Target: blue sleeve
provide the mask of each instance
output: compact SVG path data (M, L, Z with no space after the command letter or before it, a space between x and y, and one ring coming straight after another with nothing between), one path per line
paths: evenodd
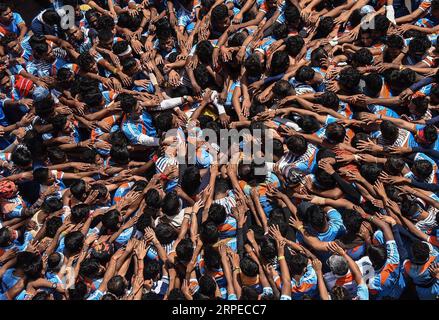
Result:
M405 247L400 234L399 231L402 226L398 225L396 225L392 227L392 229L395 241L396 241L398 252L400 257L400 261L404 261L409 258L408 255L408 253Z
M439 122L439 116L436 116L428 120L426 120L426 124L429 125L435 124Z
M264 79L264 85L265 85L272 82L280 80L285 74L283 73L281 74Z
M412 85L410 88L414 93L423 87L429 84L434 82L434 78L432 77L426 77Z
M417 152L423 153L435 159L439 159L439 151L434 149L428 149L420 147L414 147L413 149L412 147L412 152L414 152L419 153ZM439 123L439 115L438 118L437 116Z
M411 179L411 185L415 186L415 187L423 189L428 191L437 192L439 191L439 184L433 184L420 182L413 179Z

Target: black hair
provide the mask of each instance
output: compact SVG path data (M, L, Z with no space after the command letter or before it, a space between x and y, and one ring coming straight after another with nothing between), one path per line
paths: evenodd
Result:
M214 222L217 226L222 224L225 222L227 215L225 208L223 205L217 203L213 203L209 209L208 216L209 220Z
M200 277L199 282L199 293L206 296L212 299L215 295L217 285L215 281L212 277L205 274Z
M84 277L87 277L93 279L99 277L100 267L101 266L98 260L94 258L87 258L82 261L82 262L79 269L79 274Z
M391 156L386 161L384 165L384 170L389 174L395 176L399 175L402 171L405 165L405 162L401 157Z
M73 287L68 289L69 296L70 300L84 300L84 298L88 291L87 285L82 281L77 281Z
M358 85L360 81L361 76L357 69L356 69L352 67L345 67L347 68L342 69L339 75L339 78L338 83L345 88L349 90L351 90L355 89Z
M118 230L120 226L119 217L120 219L120 214L118 210L114 209L107 211L102 217L101 221L104 228L106 229L114 232Z
M42 15L42 18L45 23L49 25L59 25L61 21L61 17L59 15L56 10L52 9L46 9Z
M286 80L280 80L276 81L272 89L273 94L276 98L281 99L282 99L290 95L294 95L295 93L294 87Z
M156 236L159 241L162 245L170 244L172 241L176 239L178 235L177 234L175 230L171 225L163 223L159 223L156 227L155 230Z
M70 191L75 198L79 200L85 200L86 192L86 184L84 180L80 179L79 179L75 181L74 181L70 187Z
M213 9L211 13L211 19L213 23L216 23L228 17L229 15L228 11L228 7L224 4L220 4Z
M259 273L259 267L258 265L252 258L248 257L244 257L240 262L240 267L242 272L245 276L252 277L256 277Z
M118 164L125 165L123 164L128 164L130 160L130 154L127 146L119 145L112 145L110 152L111 160Z
M185 169L185 170L182 175L181 180L181 187L189 196L193 196L198 190L199 186L200 188L201 180L200 169L194 166L190 166Z
M419 160L415 160L412 167L412 171L415 175L417 177L422 180L426 179L430 176L433 171L433 166L431 162L427 160L421 159L417 159Z
M385 262L387 257L386 253L386 249L381 245L377 246L371 245L369 245L367 249L367 254L375 270L379 269L383 266Z
M191 239L186 238L186 239L181 240L178 244L176 248L176 255L179 261L182 262L186 263L190 261L193 255L194 249L193 244Z
M34 181L40 184L44 184L47 183L49 176L49 171L47 167L40 167L33 170L33 181Z
M308 144L306 140L301 136L289 136L286 141L286 145L291 152L298 156L305 154L308 148Z
M413 241L413 242L411 246L411 252L413 256L411 260L413 263L418 264L422 264L428 261L428 260L430 256L430 250L429 246L425 242L419 241Z
M289 66L289 57L286 51L276 51L273 55L271 62L271 74L276 75L284 73L288 68Z
M256 76L261 75L264 69L264 67L258 55L254 53L255 54L252 54L245 60L244 65L248 74L251 76Z
M297 35L295 36L291 36L286 39L285 39L284 43L286 47L287 52L290 56L295 57L300 53L305 43L304 42L303 38Z
M146 205L151 208L158 209L160 209L161 205L161 201L160 193L155 189L150 189L146 192L145 197Z
M317 97L317 102L325 107L329 108L333 110L338 111L340 100L337 95L333 92L327 91Z
M161 271L161 266L159 262L155 260L148 260L145 264L143 273L145 281L146 280L154 280L160 275Z
M98 17L97 22L97 26L96 27L98 31L107 30L109 31L115 27L115 23L112 17L106 15L102 15Z
M12 152L11 157L11 161L16 165L21 167L25 167L29 166L32 162L32 155L30 151L26 148L17 148Z
M120 275L115 275L108 281L107 286L107 291L111 293L118 297L120 297L124 295L127 288L126 289L126 284L123 277Z
M167 216L173 216L179 213L180 205L179 197L175 191L171 192L167 193L163 199L162 204L162 212Z
M48 217L46 224L46 229L45 236L46 236L53 239L56 233L59 228L63 223L62 218L60 217L55 217L57 216L49 218Z
M325 131L325 135L328 140L334 143L341 143L344 141L346 134L346 129L340 124L335 122L328 124Z
M204 64L208 65L210 64L212 60L212 56L214 48L211 42L207 40L203 40L198 43L197 44L195 51L199 61Z
M219 233L217 227L215 223L211 221L206 221L201 225L200 232L200 238L204 244L208 245L209 244L213 244L217 242L219 237Z
M67 249L70 253L74 254L79 252L82 248L84 243L84 235L79 231L72 231L66 235L64 239L65 249Z
M386 38L386 45L391 48L399 49L403 49L405 44L404 41L404 40L401 36L394 34L390 35Z
M307 265L308 261L307 257L300 253L298 253L294 255L288 255L287 263L289 268L289 270L292 276L297 275L301 275Z
M308 66L302 66L297 70L296 75L295 77L297 81L306 83L307 82L311 81L314 78L315 74L315 70Z
M355 64L358 67L367 66L372 64L373 60L373 56L369 49L365 48L361 48L361 49L355 52L352 56L352 60Z
M380 125L380 130L383 138L390 143L391 143L395 142L399 135L399 130L397 126L392 122L387 120L383 120Z
M360 173L369 183L374 184L377 180L379 176L383 169L383 165L374 163L366 163L361 165L360 169Z
M365 82L367 93L368 95L373 97L378 96L381 91L383 83L383 78L377 73L369 73L362 78Z
M155 120L156 128L162 132L166 132L173 128L173 116L172 112L161 112Z
M84 203L79 203L71 208L71 218L72 222L76 224L84 221L88 216L90 212L90 206Z

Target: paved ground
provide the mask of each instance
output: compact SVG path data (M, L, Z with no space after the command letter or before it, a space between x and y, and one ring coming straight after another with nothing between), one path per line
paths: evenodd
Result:
M43 9L47 7L51 2L48 0L3 0L2 2L6 3L10 5L13 11L20 13L23 18L29 26L32 19L34 17Z

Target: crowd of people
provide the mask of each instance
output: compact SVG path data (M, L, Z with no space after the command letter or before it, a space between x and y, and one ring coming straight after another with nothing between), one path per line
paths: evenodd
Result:
M439 298L439 188L438 181L439 147L438 131L439 115L439 0L411 0L386 0L51 0L51 5L26 23L18 12L27 10L0 3L0 300L364 300L407 299L433 300ZM225 129L246 131L238 140L220 149ZM250 154L244 151L249 144L259 150ZM193 162L187 161L190 150L195 150Z

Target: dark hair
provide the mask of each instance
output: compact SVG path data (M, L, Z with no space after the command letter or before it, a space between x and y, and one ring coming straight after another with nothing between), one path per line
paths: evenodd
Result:
M115 23L113 18L109 16L106 15L102 15L98 17L97 22L97 26L96 27L98 31L105 30L110 30L114 28L115 27Z
M161 112L155 120L156 128L162 132L166 132L173 128L173 117L172 112Z
M137 104L137 101L134 96L128 93L120 93L116 98L116 102L120 102L121 106L123 112L128 113L129 113L133 112Z
M380 92L382 88L383 82L383 78L377 73L368 73L370 74L364 76L363 79L365 81L367 93L368 95L373 97L378 95Z
M308 144L306 140L301 136L289 136L286 141L286 145L290 151L294 154L298 156L305 154L308 148Z
M167 193L163 199L162 204L162 212L167 216L174 216L179 213L180 205L179 197L175 191L174 191Z
M339 75L339 78L338 83L345 88L349 90L351 90L355 89L358 85L360 81L361 76L357 69L356 69L352 67L345 67L347 68L342 69Z
M170 244L172 241L176 239L178 235L175 230L171 225L164 223L160 223L156 226L155 230L156 236L159 241L162 245Z
M370 245L367 249L367 254L373 266L376 270L380 269L384 264L386 260L387 256L386 254L386 250L382 245L378 246Z
M291 36L286 39L285 39L284 43L286 47L286 50L289 55L293 57L296 57L300 52L305 44L303 38L297 35L295 36Z
M17 148L12 152L11 157L11 159L14 164L21 167L25 167L29 166L32 162L32 155L28 149L26 148Z
M243 274L249 277L256 277L259 273L259 267L258 265L252 258L248 257L244 257L240 262L240 267Z
M199 293L206 296L212 299L215 295L217 285L214 279L210 276L206 274L205 274L200 277L199 282Z
M428 261L428 260L430 256L430 250L429 246L425 242L419 241L414 241L411 247L411 251L413 256L411 260L413 263L418 264L423 264Z
M119 275L115 275L109 280L107 285L108 291L118 297L120 297L124 295L126 290L126 284L123 277Z
M145 197L146 205L151 208L156 209L160 209L161 205L161 201L160 194L157 189L150 189L146 192Z
M402 171L405 165L405 162L401 157L391 156L386 161L384 165L384 170L391 175L399 175Z
M370 183L373 184L377 181L378 178L383 169L383 166L379 164L373 163L366 163L361 165L360 170L361 175Z
M181 186L184 191L190 196L192 196L197 192L199 187L200 187L201 182L201 178L200 171L196 166L191 166L186 168L181 177Z
M211 221L206 221L201 225L200 232L200 238L204 244L208 245L209 244L213 244L217 242L219 237L219 233L217 227L215 223Z
M181 240L178 244L176 248L176 255L179 261L182 262L186 263L190 261L192 257L194 250L193 244L191 239L186 238L186 239Z
M48 217L46 224L46 229L45 236L46 236L53 239L56 233L59 228L63 223L62 218L60 217L55 217L57 216L49 218Z
M357 67L360 66L367 66L372 64L373 60L373 56L369 49L365 48L361 48L361 49L355 52L352 57L352 61L354 62Z
M128 146L121 145L115 144L117 145L112 145L110 152L111 160L118 164L124 165L129 163L130 159L130 154L128 148Z
M328 108L338 111L340 100L337 95L333 92L327 91L319 96L318 95L317 103L318 103Z
M228 17L229 15L228 11L228 7L224 4L220 4L213 9L211 15L211 20L213 23L217 23L222 20Z
M65 247L69 252L73 254L77 253L82 249L84 242L85 238L83 234L79 231L73 231L71 232L65 236L64 241Z
M119 211L115 209L114 209L107 211L102 217L101 221L105 229L113 231L113 232L118 230L120 226L120 220L119 222L120 215Z
M148 260L145 264L143 273L145 281L146 280L155 280L160 274L161 270L161 266L159 262L155 260Z
M207 40L203 40L203 41L198 42L196 47L195 52L200 62L204 63L205 64L210 64L212 60L212 56L214 48L211 42Z
M380 125L380 130L383 138L389 142L390 143L391 143L395 142L398 137L399 133L399 130L397 126L392 122L387 120L383 120Z
M71 216L72 222L76 224L84 221L88 216L90 212L90 206L84 203L80 203L71 208Z
M328 124L325 131L325 135L328 140L334 143L340 143L344 141L346 134L346 129L340 124L335 122Z
M44 184L47 183L49 176L49 171L47 167L40 167L33 170L33 180L38 183L40 184Z
M412 167L412 171L415 175L417 177L423 180L427 179L431 174L433 171L433 166L431 162L427 160L421 159L417 160L415 160Z
M296 73L296 80L300 82L307 82L311 81L314 77L315 73L314 69L308 66L303 66L299 68Z
M287 263L289 268L289 270L292 276L297 275L301 275L307 265L308 260L303 254L299 253L298 253L294 255L288 255Z
M273 55L271 62L271 74L276 75L283 73L288 69L289 65L289 57L286 51L276 51Z
M225 222L227 215L225 208L223 205L217 203L213 203L209 209L208 216L209 220L213 221L217 226L222 224Z
M84 180L80 179L79 179L75 181L74 181L70 187L70 191L75 198L79 200L85 200L86 192L86 184Z

